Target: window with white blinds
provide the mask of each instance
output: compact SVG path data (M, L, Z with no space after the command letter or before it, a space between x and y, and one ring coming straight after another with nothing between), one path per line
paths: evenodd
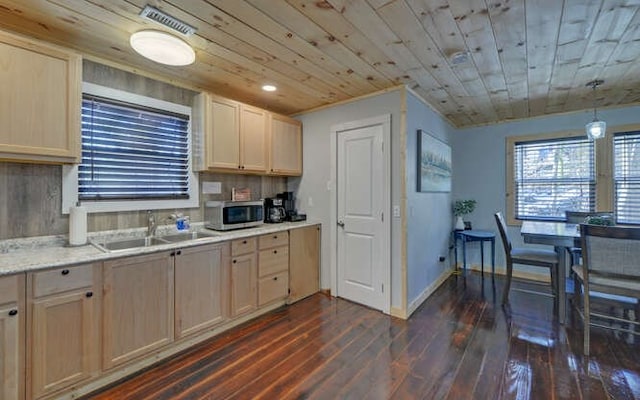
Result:
M563 220L565 210L582 211L591 211L595 209L595 183L594 150L593 144L587 138L568 138L534 141L516 142L514 147L515 207L515 218L523 220Z
M614 172L615 204L616 222L622 224L640 224L640 132L627 132L614 135Z
M159 199L185 199L189 197L189 116L91 95L85 93L82 104L82 161L78 168L78 199L83 200L136 200Z

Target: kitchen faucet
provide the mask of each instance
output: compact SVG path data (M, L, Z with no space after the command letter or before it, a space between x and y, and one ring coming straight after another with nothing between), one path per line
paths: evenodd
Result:
M157 227L155 217L151 210L147 211L148 216L147 237L151 237L155 235Z

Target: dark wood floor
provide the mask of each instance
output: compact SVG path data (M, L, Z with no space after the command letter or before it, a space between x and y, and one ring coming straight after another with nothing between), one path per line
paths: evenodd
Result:
M221 335L191 351L146 371L125 382L87 398L100 399L415 399L640 399L640 341L608 330L592 329L591 358L582 357L582 332L579 321L571 315L566 328L553 321L553 299L515 291L511 296L511 306L504 310L499 303L503 281L501 277L480 279L479 274L471 273L466 276L452 276L406 322L349 302L318 294L292 306L283 308Z

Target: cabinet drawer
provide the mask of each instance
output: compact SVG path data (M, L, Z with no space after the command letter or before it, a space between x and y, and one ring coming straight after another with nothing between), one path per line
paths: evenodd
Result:
M287 271L268 276L260 279L259 282L258 298L260 306L271 302L275 300L287 298L288 294L288 273Z
M0 277L0 304L13 303L17 301L18 299L19 282L18 275L11 275L13 276Z
M231 250L232 256L254 252L256 249L256 237L252 237L248 238L235 240L231 242Z
M70 267L47 271L33 273L33 296L37 298L48 295L85 287L89 287L93 285L94 279L92 265L84 265L82 266Z
M259 236L259 248L260 250L278 246L288 245L288 241L289 237L288 235L288 231L281 231L283 232L272 233L274 234L263 235Z
M289 265L288 263L289 259L289 250L288 245L259 251L258 269L260 277L283 271L288 271Z

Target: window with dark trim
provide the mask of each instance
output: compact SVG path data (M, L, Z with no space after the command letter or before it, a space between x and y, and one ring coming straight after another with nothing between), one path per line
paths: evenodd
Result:
M82 106L82 162L78 169L78 196L80 200L138 200L161 199L189 199L189 116L84 94Z
M577 137L515 142L513 160L515 184L515 218L522 220L563 220L565 210L582 211L591 211L595 209L595 182L594 147L592 142L585 138Z

